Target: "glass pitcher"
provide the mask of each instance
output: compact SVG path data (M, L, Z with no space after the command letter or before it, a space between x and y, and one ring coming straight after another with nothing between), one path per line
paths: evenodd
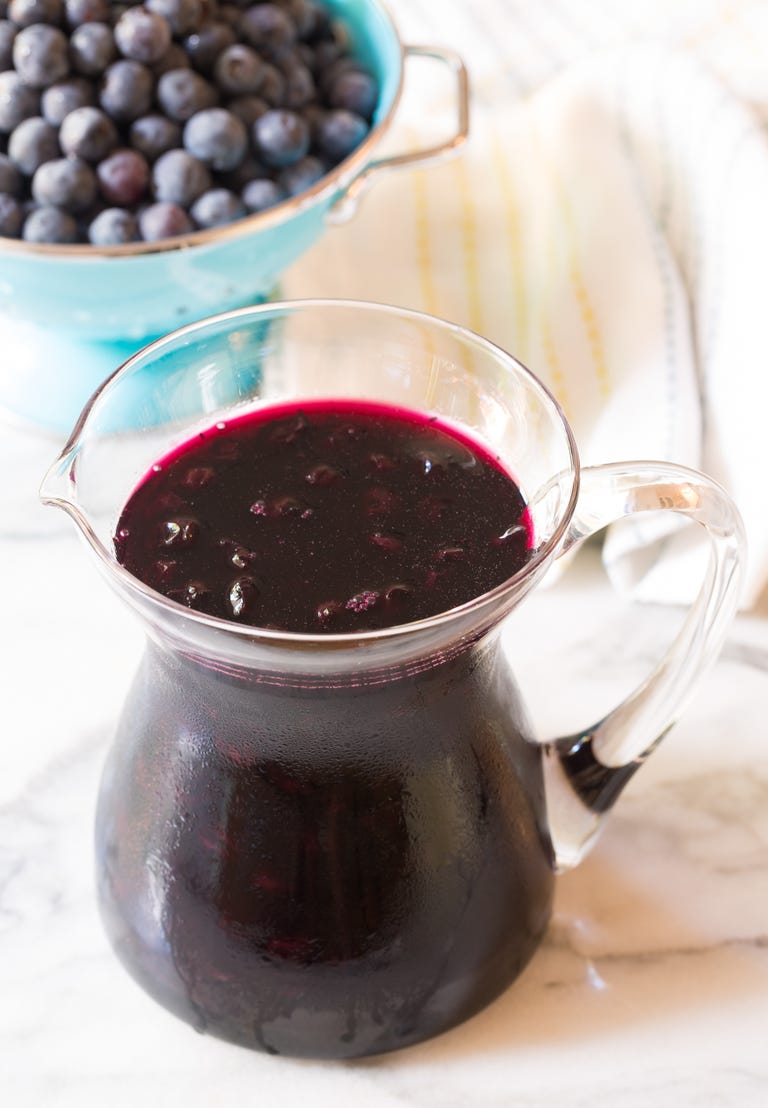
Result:
M70 513L107 580L144 623L148 642L104 770L96 826L98 896L109 939L126 968L155 999L199 1030L272 1053L341 1058L392 1050L434 1035L470 1016L505 989L531 957L548 923L555 873L580 861L625 783L671 725L719 645L736 600L744 536L738 513L725 493L704 475L666 463L622 463L580 470L574 438L555 400L535 377L507 353L466 330L416 313L363 303L303 301L231 312L179 330L131 358L96 392L42 486L42 499ZM206 426L287 398L357 396L433 413L467 428L501 458L529 501L535 543L524 569L492 591L434 617L375 632L319 636L236 625L180 606L135 579L117 563L111 538L123 504L151 464ZM534 734L499 639L500 624L560 555L617 518L650 509L676 512L700 525L710 537L710 558L701 592L672 648L640 688L592 729L543 742Z

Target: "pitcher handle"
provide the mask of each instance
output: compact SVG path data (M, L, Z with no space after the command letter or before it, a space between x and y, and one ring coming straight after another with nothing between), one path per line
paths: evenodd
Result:
M450 68L456 79L456 128L452 135L443 141L417 150L386 156L370 162L353 181L343 194L331 207L326 216L327 222L334 225L345 223L354 215L361 197L372 182L375 174L393 169L439 163L454 156L467 139L469 131L469 81L467 69L461 57L452 50L436 46L411 44L403 46L404 61L414 57L426 57L442 63Z
M579 862L591 846L603 820L625 785L676 721L703 672L715 660L737 602L745 545L744 527L737 508L723 489L705 475L678 465L656 462L608 464L582 470L580 495L561 552L566 553L609 524L636 512L663 510L675 512L702 526L710 539L709 559L702 587L672 645L645 681L614 710L589 729L551 742L545 745L545 769L551 827L558 869L567 869Z

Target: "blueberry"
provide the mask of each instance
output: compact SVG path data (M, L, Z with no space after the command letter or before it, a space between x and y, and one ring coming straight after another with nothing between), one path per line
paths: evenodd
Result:
M251 180L242 191L242 199L249 212L256 213L269 208L281 202L285 197L285 193L279 184L268 178Z
M164 18L167 22L174 36L184 36L196 31L200 26L206 13L206 4L201 0L145 0L145 5L148 10Z
M179 124L160 114L150 114L134 121L131 126L129 136L131 146L142 154L151 163L169 150L180 147L182 142L182 130Z
M172 150L162 155L154 165L152 173L153 190L156 199L189 208L198 197L210 189L212 184L209 171L203 163L184 150Z
M253 578L245 576L237 579L230 585L227 598L232 614L236 617L252 618L258 606L259 594L259 589Z
M228 224L245 216L247 211L242 200L229 190L222 188L216 188L203 193L193 204L190 213L193 220L198 227L207 229Z
M258 119L251 130L255 150L266 164L274 168L283 168L300 161L308 152L310 139L308 125L302 117L293 112L285 110L271 110Z
M311 155L307 155L294 164L282 170L278 176L278 182L289 196L295 196L310 188L322 178L325 172L325 167L319 159Z
M378 102L378 92L376 82L370 74L360 69L348 69L337 76L330 86L328 93L328 104L334 108L345 109L370 120Z
M332 22L328 10L315 0L304 0L302 7L304 11L303 15L295 17L301 36L306 41L321 44L329 43L336 46Z
M84 23L73 30L70 39L70 56L73 69L84 76L99 76L104 72L117 55L117 49L112 28L100 23Z
M99 97L102 108L117 122L130 122L147 113L152 103L153 89L153 79L149 69L134 60L119 60L108 67L104 75Z
M13 65L13 43L18 32L18 28L12 23L6 20L0 20L0 71L6 71L11 69Z
M129 207L138 204L147 194L150 178L150 170L146 159L137 151L130 149L122 149L116 151L98 164L96 172L100 190L105 200L118 207Z
M139 237L138 223L134 214L122 208L106 208L91 221L88 230L89 241L94 245L103 246L119 245L136 241Z
M220 88L230 95L235 96L255 93L261 85L263 74L263 63L258 54L247 46L240 44L235 44L224 49L218 57L214 67L214 78Z
M158 202L142 210L139 216L139 225L142 238L146 241L153 242L191 232L193 228L189 218L183 208L176 204L163 202Z
M78 108L86 106L92 106L95 102L95 94L92 84L83 78L75 77L54 84L45 89L42 95L41 108L43 117L54 126L60 126L66 116Z
M316 133L316 144L321 153L334 163L338 163L352 153L368 134L369 126L365 119L355 113L342 109L328 111L318 122Z
M303 64L293 64L283 70L285 81L284 106L290 109L299 109L312 102L316 95L316 89L313 76L308 67Z
M297 37L297 29L287 12L274 4L264 3L248 8L243 14L239 23L240 36L250 45L259 49L261 53L276 56L293 45Z
M118 140L117 130L109 117L101 109L87 106L76 109L65 117L60 129L59 138L62 151L68 155L75 155L90 163L100 162L117 146Z
M234 30L226 24L221 22L211 22L205 24L197 31L187 37L184 41L184 49L194 68L206 75L210 75L213 71L215 63L222 51L236 42L236 36Z
M184 128L183 137L184 146L189 153L217 171L227 171L235 169L243 161L248 145L248 135L244 124L232 112L219 108L212 108L197 113L189 119Z
M185 122L197 112L215 106L218 100L217 92L200 74L188 69L179 69L163 74L157 83L157 98L164 112L171 118L179 122Z
M40 117L30 117L18 125L9 137L8 154L15 164L26 176L31 177L43 163L59 157L59 140L56 128Z
M132 7L123 13L115 25L114 31L116 44L124 57L146 64L157 62L167 50L171 42L171 29L165 18L142 7Z
M22 205L17 198L0 189L0 237L19 238L24 220L24 214Z
M338 43L332 40L325 40L316 44L313 49L313 63L312 67L316 77L326 73L340 59L342 52L342 48Z
M88 210L94 202L97 190L96 178L91 168L82 159L69 157L48 161L38 168L32 180L32 196L37 203L44 206L54 206L75 214Z
M21 29L13 42L13 60L16 71L21 80L31 88L42 89L66 77L69 72L69 42L65 34L58 28L38 23Z
M32 211L25 220L22 231L23 240L33 243L69 244L78 242L78 230L76 221L73 217L60 209L52 206L42 206Z
M67 25L71 28L90 22L108 23L111 16L111 5L109 0L65 0L65 18Z
M0 193L16 196L20 196L22 192L23 183L21 174L10 158L7 154L0 154Z
M283 106L286 93L286 82L285 78L278 68L270 64L263 64L262 69L262 75L259 87L259 94L271 107L279 107Z
M269 110L267 103L262 98L251 95L235 97L227 103L227 109L241 120L249 132L254 122Z
M62 21L63 13L62 0L11 0L8 9L9 18L20 28L38 24L60 25Z
M187 55L182 46L177 43L172 43L160 59L152 65L151 69L154 76L157 79L165 73L178 69L191 68L191 63Z
M234 191L241 192L248 183L255 179L267 178L271 171L260 161L252 155L247 155L239 167L228 173L220 175L222 181L226 186Z
M317 7L306 0L289 0L288 7L299 39L305 40L314 34L317 24Z

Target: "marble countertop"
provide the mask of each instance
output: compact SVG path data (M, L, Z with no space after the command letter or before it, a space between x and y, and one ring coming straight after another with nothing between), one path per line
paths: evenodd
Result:
M98 774L119 708L141 649L141 630L103 584L73 536L62 530L45 539L0 539L4 617L0 641L4 725L0 756L0 1085L8 1108L239 1105L326 1108L523 1108L761 1106L768 1103L768 752L765 740L768 685L768 611L737 619L721 658L673 733L629 787L591 856L559 881L555 912L545 943L517 983L484 1012L453 1032L399 1054L345 1064L306 1062L258 1055L194 1033L147 999L112 957L97 917L91 866L91 827ZM513 651L534 718L545 736L589 723L643 676L681 618L675 609L635 606L611 593L594 552L586 551L561 581L529 598L515 618Z

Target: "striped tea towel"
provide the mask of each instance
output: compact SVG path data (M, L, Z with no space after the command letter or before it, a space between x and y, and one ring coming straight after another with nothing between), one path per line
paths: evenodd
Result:
M755 112L690 54L661 43L639 43L593 52L562 68L524 99L499 84L493 96L482 81L465 156L442 167L391 174L377 182L351 223L330 233L285 277L284 293L365 298L421 309L474 329L517 356L551 387L574 428L584 464L637 458L670 460L704 469L731 491L745 517L751 549L743 605L752 605L768 580L768 519L761 480L768 467L768 441L763 404L768 392L763 364L765 297L762 275L768 253L768 138ZM680 602L691 599L701 575L691 527L679 531L654 517L644 517L610 533L603 552L614 581L644 599ZM450 98L423 74L411 78L413 114L437 129L450 125ZM410 109L392 141L415 142L418 125L409 123ZM665 558L656 560L663 537Z

